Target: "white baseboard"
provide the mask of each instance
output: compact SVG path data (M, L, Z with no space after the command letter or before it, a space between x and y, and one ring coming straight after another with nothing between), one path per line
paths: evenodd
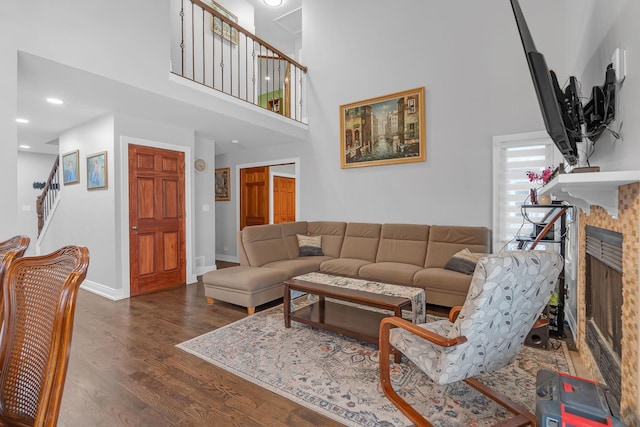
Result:
M239 257L220 254L216 254L216 259L222 261L237 263L240 263Z
M116 301L121 300L126 298L124 295L124 290L118 290L107 287L98 283L86 280L81 284L81 289L83 289L111 300Z

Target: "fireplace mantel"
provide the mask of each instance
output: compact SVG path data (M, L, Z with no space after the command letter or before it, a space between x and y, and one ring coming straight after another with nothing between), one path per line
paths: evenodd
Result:
M549 193L561 200L565 200L573 205L581 208L585 213L589 215L591 205L602 206L612 217L617 218L618 214L618 187L624 185L640 181L640 170L622 171L600 172L559 174L539 191L539 194Z

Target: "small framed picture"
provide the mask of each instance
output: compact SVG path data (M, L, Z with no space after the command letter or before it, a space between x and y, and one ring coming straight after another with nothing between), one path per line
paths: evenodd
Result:
M87 161L87 189L92 190L96 189L107 188L108 184L107 161L107 151L97 153L87 156L86 163Z
M238 42L238 30L232 27L228 23L224 23L221 19L211 15L211 31L236 45ZM237 24L239 18L220 5L213 1L211 3L211 8L224 16L224 17Z
M62 154L62 160L63 184L67 185L79 183L79 164L78 160L80 151L76 150L68 153Z
M230 201L230 168L219 168L215 169L215 201Z

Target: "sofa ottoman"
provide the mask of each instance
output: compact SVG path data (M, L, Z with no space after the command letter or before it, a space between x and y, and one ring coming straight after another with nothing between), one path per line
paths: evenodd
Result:
M248 314L254 314L256 306L284 297L284 286L283 282L289 278L286 272L277 269L246 266L235 266L205 273L202 277L207 302L211 304L217 299L234 304L246 307Z

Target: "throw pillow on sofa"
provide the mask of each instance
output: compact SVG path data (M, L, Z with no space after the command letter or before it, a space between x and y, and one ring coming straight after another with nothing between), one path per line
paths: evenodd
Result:
M321 245L321 240L322 236L311 236L296 234L299 246L299 256L323 256Z
M450 260L446 264L443 268L469 275L471 275L474 273L475 267L477 262L481 257L487 255L482 253L472 253L467 247L452 256Z

